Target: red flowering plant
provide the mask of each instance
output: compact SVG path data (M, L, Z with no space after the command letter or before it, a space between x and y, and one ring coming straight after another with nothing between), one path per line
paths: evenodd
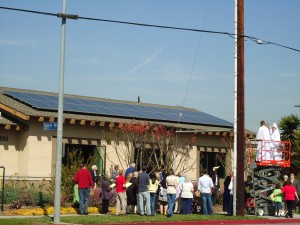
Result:
M176 171L185 172L191 169L194 163L186 163L191 159L196 161L196 157L190 155L191 146L196 140L196 135L187 136L179 140L175 129L158 124L151 124L146 121L138 122L134 121L129 124L120 123L116 125L112 123L109 126L113 142L111 143L114 148L120 164L122 168L126 168L134 161L138 168L146 166L154 171L163 168L167 170L170 168L174 168L174 163L176 158ZM116 163L115 158L113 163Z

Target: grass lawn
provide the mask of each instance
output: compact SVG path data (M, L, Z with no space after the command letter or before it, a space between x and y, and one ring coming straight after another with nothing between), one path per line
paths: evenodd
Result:
M198 214L193 214L189 215L175 215L170 218L162 215L150 216L126 215L127 216L105 215L96 215L80 216L76 215L72 216L61 216L61 223L84 224L98 224L121 223L126 223L131 222L129 223L140 222L156 222L179 221L186 221L209 220L239 220L256 219L256 217L250 216L252 217L246 216L235 216L237 217L232 216L230 217L222 215L206 216ZM38 217L36 218L32 217L30 218L17 218L1 219L0 224L6 224L4 225L13 224L39 224L43 223L45 224L49 224L53 223L51 217Z
M1 218L0 220L0 224L11 225L20 224L24 225L29 224L41 224L45 223L46 224L50 224L52 223L52 219L49 217L41 217L35 218L29 217L31 218L13 218L5 219Z

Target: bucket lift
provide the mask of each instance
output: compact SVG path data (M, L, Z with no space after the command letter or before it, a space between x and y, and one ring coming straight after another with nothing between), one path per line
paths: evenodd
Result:
M251 190L250 192L251 198L248 198L246 204L246 210L248 214L256 214L260 216L265 215L274 215L275 212L272 200L269 197L275 188L276 184L280 183L279 177L281 176L280 169L290 167L291 155L291 143L287 141L269 141L262 140L260 141L250 140L247 145L247 161L248 165L253 165L254 162L255 165L249 175L250 175L254 178L253 183L255 191Z

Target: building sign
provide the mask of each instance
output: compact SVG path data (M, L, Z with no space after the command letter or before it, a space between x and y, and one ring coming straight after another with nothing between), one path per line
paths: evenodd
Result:
M8 136L0 136L0 141L3 142L1 141L5 142L8 141Z
M44 122L43 125L43 130L46 131L50 131L57 130L57 122Z

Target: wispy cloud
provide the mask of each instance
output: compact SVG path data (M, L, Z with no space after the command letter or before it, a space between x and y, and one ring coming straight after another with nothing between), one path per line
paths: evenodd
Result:
M85 77L82 77L84 83L85 82L89 82L87 83L94 82L133 82L138 81L138 79L134 77L125 76L115 75L111 75L96 74L92 75L85 75Z
M135 72L144 66L148 64L152 61L159 55L163 52L163 48L160 48L159 50L145 60L141 63L132 69L131 68L130 73L134 73Z
M13 39L7 39L1 38L0 41L0 45L5 46L22 46L26 47L36 45L38 44L38 41L33 39L26 39L28 40L24 39L23 40Z

